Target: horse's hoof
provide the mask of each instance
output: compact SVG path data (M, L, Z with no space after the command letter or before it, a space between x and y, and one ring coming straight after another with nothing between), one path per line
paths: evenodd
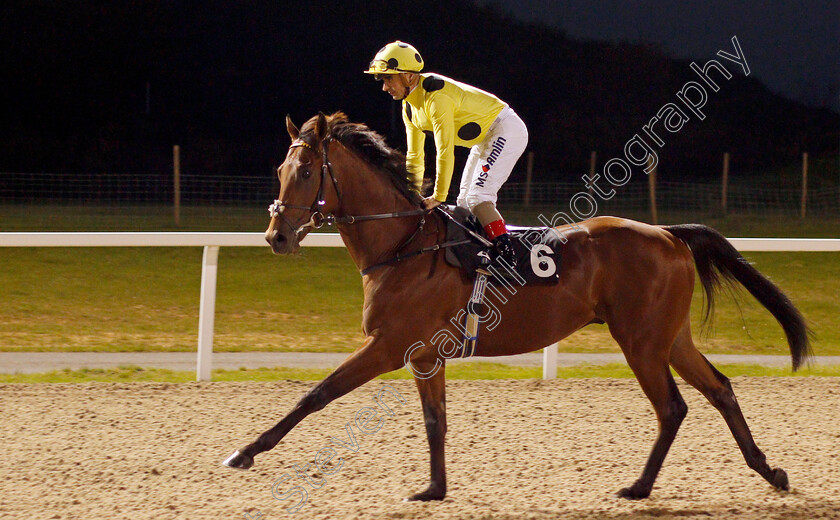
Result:
M776 488L781 490L788 491L789 489L789 482L788 477L785 471L781 468L777 468L773 470L774 475L771 484Z
M624 488L620 490L617 494L619 497L632 500L637 500L641 499L648 498L650 494L650 490L641 489L641 486L635 484L633 486Z
M243 470L248 470L253 466L254 460L253 458L247 455L240 453L240 451L236 451L227 459L222 463L225 466L232 468Z
M430 487L430 488L423 492L415 494L411 496L404 499L404 502L415 501L425 501L442 500L445 498L446 492L445 490L435 490Z

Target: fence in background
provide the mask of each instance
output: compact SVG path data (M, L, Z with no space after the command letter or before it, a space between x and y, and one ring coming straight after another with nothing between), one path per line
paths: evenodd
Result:
M166 175L89 175L0 173L0 231L166 231L170 230L241 231L258 229L266 224L266 208L278 192L277 180L268 175L257 177L221 177L181 175L179 205L173 203L174 191L171 177ZM630 216L652 222L654 207L659 213L678 212L681 217L695 220L728 214L802 216L803 193L800 188L760 183L730 184L724 196L720 183L657 181L651 205L651 186L646 182L633 182L616 189L616 196L606 201L596 196L598 215ZM503 211L522 210L527 214L569 212L569 202L576 193L587 190L582 181L575 182L506 183L499 195L499 204ZM840 217L840 185L813 185L807 195L807 215ZM520 221L522 225L536 222Z
M744 213L757 214L766 213L799 215L801 211L801 189L761 184L739 185L728 186L726 206L729 213ZM723 212L722 190L720 183L658 181L655 188L655 200L659 211L687 211L702 214L719 214ZM632 183L616 189L616 194L611 200L605 201L596 196L599 214L630 212L647 212L650 207L650 186L646 183ZM529 196L531 205L552 207L568 211L568 203L577 192L587 191L583 182L536 182L531 184ZM808 214L840 215L840 188L832 186L821 190L812 189L807 198ZM499 204L524 205L525 194L528 187L523 183L506 183L499 194Z
M257 203L261 204L278 191L278 180L270 174L262 176L228 176L186 175L179 172L177 184L171 173L127 174L76 174L54 173L0 173L0 204L38 205L43 204L92 204L100 206L131 204L175 205L176 189L182 205L240 204L245 205Z
M801 167L790 166L772 171L772 176L759 177L730 172L730 153L723 153L720 175L716 180L676 182L669 179L682 177L672 172L663 181L651 156L646 175L636 175L630 183L616 188L617 195L609 200L593 196L600 206L596 213L649 210L655 224L657 209L722 213L733 212L794 212L803 217L808 213L840 213L840 172L836 158L820 157L809 167L808 153L801 153ZM167 205L171 207L173 220L179 224L179 206L242 205L265 205L278 190L278 180L269 172L261 176L185 174L181 172L180 146L173 146L173 172L134 174L0 173L0 205L84 204L100 207L111 205ZM553 177L570 180L563 182L533 182L534 152L530 151L525 155L525 182L508 182L500 194L500 203L524 206L567 206L571 197L583 190L595 196L593 188L585 186L580 172L566 175L554 171ZM591 151L589 161L589 179L600 179L599 188L609 190L613 188L603 177L597 151ZM450 195L457 195L458 185L456 181L450 189Z
M193 247L200 246L204 248L202 266L196 374L199 381L210 380L212 364L212 350L219 248L234 246L267 247L263 233L0 233L0 247ZM734 238L729 240L739 251L840 251L840 239ZM308 234L301 245L307 247L344 247L343 241L337 233ZM544 348L543 365L543 379L554 379L557 373L557 344Z

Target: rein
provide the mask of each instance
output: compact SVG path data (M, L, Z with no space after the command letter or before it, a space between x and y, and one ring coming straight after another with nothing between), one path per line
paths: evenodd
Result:
M358 222L423 215L416 230L397 248L398 252L412 242L421 231L425 223L425 216L430 210L422 209L378 214L337 216L332 213L324 214L322 210L325 204L324 195L324 180L327 174L331 178L339 203L341 199L341 193L330 162L328 156L328 144L331 138L327 138L321 144L322 163L319 187L315 200L310 206L289 204L277 199L267 208L271 218L278 217L297 235L306 228L320 229L323 225L344 224L353 224ZM398 255L390 259L365 268L360 272L363 276L377 269L423 253L435 251L445 248L470 243L470 239L439 243L402 255ZM310 214L308 222L296 228L282 213L285 208L309 210ZM292 142L290 149L300 147L306 148L315 152L315 147L299 138Z
M437 251L441 249L472 243L473 239L467 238L466 239L449 241L428 246L404 255L398 255L388 260L370 266L360 272L363 276L377 269L424 253ZM440 206L434 208L445 215L454 223L462 228L469 235L486 246L492 245L492 243L461 224L446 210ZM398 252L412 241L422 228L425 219L424 218L419 227L411 237L402 244L397 250Z
M404 255L398 255L388 260L375 264L364 269L359 273L363 276L366 275L375 270L400 261L429 252L437 251L441 249L467 244L473 242L469 239L464 239L462 240L439 243L429 246L423 248Z
M322 160L321 177L318 192L314 201L310 206L295 205L276 200L268 207L269 215L273 217L281 217L296 234L308 227L318 229L325 225L331 225L339 223L351 224L363 221L414 216L427 213L425 209L397 212L355 216L336 216L332 213L324 215L322 208L326 204L323 196L324 186L324 178L328 174L331 178L339 202L342 197L328 157L328 143L331 139L326 139L321 144ZM281 211L284 208L310 210L310 218L308 222L298 228L294 228L283 215ZM302 139L296 139L289 148L303 147L315 151L314 147Z

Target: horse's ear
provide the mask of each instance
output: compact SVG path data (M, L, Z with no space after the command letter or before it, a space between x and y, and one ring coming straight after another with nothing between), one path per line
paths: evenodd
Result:
M299 134L299 130L292 121L291 117L287 113L286 118L286 128L292 140L298 139Z
M316 136L320 142L327 136L328 132L328 125L326 116L323 112L319 112L318 117L316 123Z

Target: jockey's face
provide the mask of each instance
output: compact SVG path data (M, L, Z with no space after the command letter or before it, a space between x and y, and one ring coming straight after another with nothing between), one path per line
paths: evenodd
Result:
M400 73L402 74L382 74L376 79L381 79L383 83L382 90L392 96L393 100L403 100L410 92L410 76L415 76L412 74Z

